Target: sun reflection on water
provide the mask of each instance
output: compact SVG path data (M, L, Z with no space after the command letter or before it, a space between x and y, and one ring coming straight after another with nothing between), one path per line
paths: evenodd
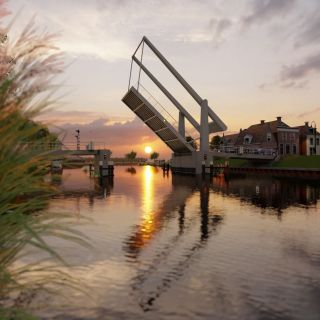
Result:
M154 194L153 183L154 174L151 166L146 166L144 167L143 178L143 183L142 185L143 191L142 195L143 199L143 209L144 219L147 219L150 215L153 209L153 198Z
M154 181L154 176L153 167L149 166L145 166L143 174L143 182L142 186L143 190L142 195L142 204L143 202L142 211L142 215L141 234L143 239L148 240L151 236L152 232L154 228L154 189L153 185Z

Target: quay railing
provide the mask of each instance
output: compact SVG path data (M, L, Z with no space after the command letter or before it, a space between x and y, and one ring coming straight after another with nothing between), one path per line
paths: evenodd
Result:
M104 142L84 141L79 144L70 142L71 143L53 142L27 142L22 144L36 150L69 150L67 151L74 150L81 150L85 151L85 150L89 151L98 150L106 150L107 148L106 143Z
M271 148L252 148L241 146L221 146L214 148L212 151L224 153L227 153L241 155L253 155L268 156L272 156L276 157L278 153L277 149Z

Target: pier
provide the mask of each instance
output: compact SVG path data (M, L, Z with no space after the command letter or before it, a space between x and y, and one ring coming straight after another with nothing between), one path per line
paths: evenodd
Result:
M67 156L88 157L92 156L93 161L90 165L90 172L92 171L94 175L99 177L114 176L114 163L111 158L112 152L104 147L102 148L99 146L94 147L94 143L87 143L77 144L76 148L74 148L74 144L52 143L46 144L40 143L29 143L30 147L39 150L43 150L43 152L47 152L51 156L52 164L57 165L58 162L64 160Z

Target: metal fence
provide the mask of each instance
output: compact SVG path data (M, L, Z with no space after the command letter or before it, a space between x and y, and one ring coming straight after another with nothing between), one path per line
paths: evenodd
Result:
M277 149L271 148L250 148L242 146L220 146L218 147L213 149L213 151L218 152L228 153L241 155L245 154L252 155L271 156L276 156L278 153Z

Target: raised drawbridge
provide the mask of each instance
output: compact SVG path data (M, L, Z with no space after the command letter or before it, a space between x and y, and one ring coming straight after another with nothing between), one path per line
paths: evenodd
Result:
M159 137L173 152L173 156L171 162L172 167L182 169L179 171L191 173L200 173L202 161L208 162L211 160L208 156L209 152L209 134L224 131L228 128L209 106L207 100L201 98L198 94L148 39L144 36L132 57L129 83L128 90L122 100L151 130L156 133ZM142 62L142 54L140 60L135 56L138 50L142 45L142 52L145 45L147 45L155 55L179 82L197 103L200 107L200 124L186 109L164 86L150 71ZM130 82L133 62L137 64L139 68L139 79L142 70L171 102L176 107L179 112L178 127L176 128L171 124L167 117L158 111L154 103L144 95L138 80L137 87L130 86ZM198 151L194 148L193 144L186 140L185 118L200 135L200 148Z

